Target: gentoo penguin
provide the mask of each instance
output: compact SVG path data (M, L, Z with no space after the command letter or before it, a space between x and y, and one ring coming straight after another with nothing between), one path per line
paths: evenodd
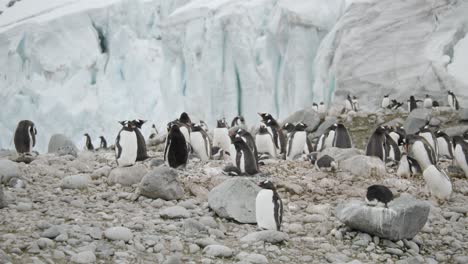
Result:
M229 133L227 125L225 119L219 119L221 120L217 120L217 126L213 131L213 147L217 147L221 148L224 152L229 152L229 150L231 143L231 138L229 137Z
M93 151L94 149L90 135L87 133L84 134L85 138L85 145L84 149L89 151Z
M408 178L413 175L422 173L421 169L418 164L416 160L410 157L408 157L406 153L403 153L400 160L398 169L397 170L397 176L404 178Z
M107 142L105 138L103 137L105 136L101 136L99 137L100 139L100 149L107 149Z
M359 104L358 99L355 95L354 97L353 95L352 104L353 111L357 112L359 109Z
M267 125L261 124L259 129L255 137L255 142L257 150L259 154L267 154L274 158L276 158L277 152L276 153L276 148L274 142L273 136L268 130L266 126Z
M426 93L425 98L423 104L424 108L429 109L431 109L433 104L432 98L427 94Z
M438 142L435 135L434 134L429 128L428 126L425 126L417 132L417 136L418 135L426 139L426 140L432 148L433 149L435 154L436 160L437 162L439 153L437 142Z
M259 172L258 171L257 161L251 149L247 144L241 137L240 135L236 135L233 143L235 147L236 151L236 162L235 164L241 173L245 173L249 175L253 175Z
M388 133L385 133L386 141L386 149L387 155L386 155L388 160L399 161L401 158L401 153L400 149L398 145Z
M273 136L274 142L276 147L280 152L280 154L286 153L286 139L280 126L278 122L273 118L271 114L265 113L260 113L258 114L262 117L262 121L266 126L269 131Z
M259 227L263 229L274 230L280 231L283 215L283 205L274 185L271 181L266 180L259 183L258 186L262 188L257 195L256 200L256 220Z
M426 139L420 136L416 135L406 135L406 149L408 152L408 157L415 159L423 171L430 166L436 164L436 158L435 153L433 149L429 144Z
M207 133L202 127L201 124L194 124L191 129L190 138L191 136L191 145L194 151L195 151L202 161L208 161L211 157L211 143Z
M348 94L346 99L345 102L345 109L347 112L353 110L353 104L351 96Z
M143 124L147 122L146 120L137 119L132 121L135 125L136 127L134 130L137 137L138 150L137 151L137 157L136 161L143 161L149 158L147 153L146 142L140 130L142 128Z
M408 101L408 111L410 112L417 108L417 102L420 102L420 100L416 100L414 96L410 96L410 99Z
M288 122L284 124L282 128L286 133L286 137L289 138L290 132L291 134L294 130L295 129L295 125L291 123Z
M452 185L450 180L446 173L434 165L429 165L423 172L423 177L426 183L426 185L431 195L435 196L437 199L444 200L448 200L452 192Z
M321 114L325 114L326 112L326 105L325 107L324 102L320 102L319 106L318 107L318 113Z
M403 146L405 139L406 133L403 127L399 127L393 128L388 127L387 129L386 127L386 131L389 135L398 145L399 146Z
M316 145L315 151L321 151L328 147L332 147L335 136L335 130L337 126L337 124L334 124L332 125L324 131L324 132L319 138Z
M348 131L344 125L340 123L336 124L334 137L332 145L333 147L342 148L351 148L352 146L351 142L351 138L348 132Z
M387 159L387 150L386 152L387 146L386 139L387 139L386 135L385 128L381 126L379 126L371 136L369 139L366 149L366 155L369 156L374 156L380 158L384 163Z
M452 159L453 157L452 145L450 137L445 133L439 130L437 132L436 130L435 136L437 140L437 144L439 151L439 156L447 158Z
M188 152L189 152L185 138L183 134L180 129L180 122L172 122L168 124L169 128L169 132L166 141L164 156L164 159L170 167L177 168L181 166L185 166L187 162L188 158Z
M448 91L448 104L452 109L459 110L459 105L458 101L456 97L452 91Z
M208 132L209 130L208 125L202 120L200 120L200 125L205 132Z
M36 140L37 131L33 122L29 120L23 120L18 123L15 133L14 138L14 142L17 153L21 154L24 153L28 153L32 152L33 147L35 146Z
M316 112L318 112L318 107L317 103L314 102L312 106L312 109Z
M189 150L190 150L190 131L192 124L191 120L186 112L183 112L180 116L178 120L177 120L179 124L178 125L179 129L182 133L184 136L187 145Z
M402 106L404 104L400 102L399 102L394 99L391 100L390 109L395 110Z
M432 108L433 110L438 111L440 106L439 102L434 100L433 100L432 104Z
M384 99L383 97L381 104L381 107L385 109L390 108L390 100L388 96L390 95L384 95Z
M337 165L334 159L328 155L325 155L316 160L315 165L319 171L334 171L337 169Z
M388 208L388 203L393 200L393 194L390 189L382 185L373 185L368 187L366 197L366 203L371 206L375 206L381 204L383 204L385 208Z
M308 126L303 123L298 123L295 127L294 131L289 135L287 144L287 148L286 159L289 160L294 160L295 157L302 154L307 143L307 133L305 130Z
M118 166L122 167L131 166L135 164L137 156L138 149L137 136L135 132L136 126L135 122L129 121L121 121L119 122L122 126L122 128L118 134L115 142L116 160Z
M466 177L468 177L468 144L467 142L463 140L463 138L459 136L455 136L454 138L453 136L453 145L454 149L453 154L454 158L458 165L464 172Z
M245 125L245 120L243 116L237 116L232 120L231 125L231 127L240 126L245 126L246 124Z

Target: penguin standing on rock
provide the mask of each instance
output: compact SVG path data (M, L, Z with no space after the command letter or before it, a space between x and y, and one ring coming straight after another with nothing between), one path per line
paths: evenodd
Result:
M118 134L115 142L116 160L118 166L122 167L131 166L135 164L137 157L138 147L137 136L135 132L136 126L135 122L129 121L121 121L119 122L122 126L122 128Z
M451 108L455 110L459 110L459 104L457 99L455 95L452 91L448 91L448 104Z
M259 154L267 154L273 158L276 158L277 154L276 149L274 142L273 136L268 130L266 126L267 125L261 124L259 129L256 135L255 140L256 147Z
M386 152L387 146L386 139L387 139L386 135L385 128L381 126L379 126L371 136L368 142L366 149L366 155L369 156L374 156L380 158L384 163L387 159L387 150Z
M274 185L271 181L267 180L259 183L258 186L262 188L257 195L256 200L256 220L259 227L263 229L280 231L283 215L283 205Z
M164 154L164 160L170 167L175 168L181 167L186 165L188 160L188 150L186 141L184 136L180 129L178 122L172 122L168 124L168 128L169 132L166 141L165 149Z
M359 109L359 104L358 99L355 95L354 97L353 95L352 104L353 111L357 112Z
M348 131L344 125L340 123L339 123L335 125L335 132L333 141L332 145L333 147L342 148L350 148L352 147L351 138Z
M318 107L317 103L314 102L312 106L312 109L316 112L318 112Z
M136 126L134 130L137 137L137 142L138 148L137 153L137 157L136 161L143 161L147 159L148 159L147 149L146 146L146 142L140 130L142 128L143 124L147 122L146 120L137 119L132 121L135 125Z
M417 102L421 102L421 100L416 100L414 96L410 96L410 99L408 101L408 111L410 112L417 108Z
M369 187L368 186L366 197L366 203L371 206L378 206L379 204L383 204L385 208L388 208L388 203L393 200L394 196L390 189L385 186L381 185L373 185Z
M318 113L321 114L325 114L327 110L326 111L326 107L324 103L325 102L320 102L319 106L318 107Z
M446 173L440 169L435 165L429 165L423 172L423 177L426 183L427 188L430 194L441 200L448 200L452 192L452 185L450 180Z
M85 138L85 145L84 149L89 151L93 151L94 149L90 135L87 133L84 134Z
M195 151L202 161L208 161L211 157L211 143L207 133L206 132L202 127L201 124L196 124L192 126L190 137L191 137L191 145L194 151Z
M401 153L400 149L398 145L388 133L385 133L386 139L386 146L387 158L388 160L399 161L401 158Z
M177 120L179 129L182 133L183 134L186 141L187 146L190 152L190 135L192 123L190 118L186 112L183 112Z
M100 139L100 149L107 149L107 142L105 138L103 137L105 136L101 136L99 137Z
M241 139L248 145L252 152L255 158L258 159L258 151L257 149L255 140L253 136L246 130L242 128L240 128L235 132L236 136L240 136Z
M348 93L346 100L345 101L345 108L346 112L353 110L353 102L351 97Z
M21 154L26 153L31 153L33 148L34 147L36 143L36 139L37 131L33 122L29 120L23 120L18 123L15 133L14 138L14 142L17 153Z
M424 108L429 109L431 109L433 106L433 101L431 97L427 94L426 93L425 98L423 104Z
M381 107L385 109L389 108L390 104L390 102L389 95L384 95L384 99L383 97L381 104Z
M333 146L333 142L335 137L335 129L337 128L337 124L334 124L332 125L324 131L324 132L319 138L316 145L316 151L322 151L327 148Z
M455 136L454 138L453 136L453 143L454 153L453 151L454 158L458 165L464 172L466 177L468 177L468 144L463 138L459 136Z

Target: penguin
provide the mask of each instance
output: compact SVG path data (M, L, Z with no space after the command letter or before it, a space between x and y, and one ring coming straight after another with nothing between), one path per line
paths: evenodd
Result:
M186 141L187 146L190 152L190 131L192 124L191 120L187 113L185 112L183 112L177 120L179 129L182 133L183 134Z
M441 200L448 200L452 192L452 185L450 180L446 173L434 165L429 165L423 172L423 177L426 183L427 188L430 194Z
M466 131L463 135L463 140L464 138L465 142L468 142L468 131Z
M244 126L244 127L246 126L244 117L240 116L236 116L232 121L231 123L231 127L240 126Z
M233 143L235 147L236 151L236 162L235 164L241 173L251 175L258 173L258 170L257 161L251 149L247 144L241 137L240 135L236 135Z
M386 131L388 134L393 140L393 141L397 143L400 147L404 145L404 144L406 133L403 127L399 127L395 128L387 128Z
M29 120L23 120L19 122L15 131L14 140L15 147L18 154L29 153L31 153L33 148L34 147L36 143L36 139L37 131L33 122Z
M318 107L317 103L314 102L312 106L312 109L316 112L318 112Z
M317 151L319 152L324 150L325 148L334 146L333 145L333 143L335 136L335 130L337 126L337 124L333 124L324 131L324 132L319 138L317 142L315 151Z
M282 128L286 133L286 138L289 138L289 135L294 131L295 127L295 125L291 123L288 122L284 124Z
M366 155L369 156L375 156L379 158L383 161L385 162L387 159L387 147L386 138L387 140L386 133L384 127L380 126L374 131L374 132L369 139L366 149Z
M280 155L286 153L286 139L280 126L278 122L273 118L271 114L265 113L259 113L263 120L262 121L267 127L269 131L273 136L274 142L276 147L279 151Z
M410 112L417 108L417 102L419 102L422 100L416 100L414 96L410 96L410 99L408 101L408 111Z
M452 109L459 110L459 104L457 99L455 95L452 91L448 91L448 104Z
M390 109L395 110L402 106L404 104L400 102L399 102L394 99L391 100Z
M273 139L274 141L273 136L268 130L266 126L267 125L261 124L259 129L255 137L255 142L257 150L259 154L263 154L266 153L275 159L277 154L275 145Z
M119 132L116 139L115 144L116 157L116 161L119 167L131 166L135 164L137 157L138 148L137 137L136 132L135 134L136 124L131 121L121 121L119 122L122 126L122 128Z
M337 165L334 159L328 155L323 155L325 156L320 157L315 163L316 168L321 171L333 171L337 170Z
M426 140L432 148L434 150L435 158L436 156L436 161L438 161L439 150L438 148L436 136L434 134L429 128L428 126L425 126L417 132L417 136L418 135L426 139Z
M308 126L303 123L298 123L295 127L294 131L290 134L288 140L287 144L287 148L286 159L289 160L294 160L295 157L302 154L307 143L307 133L305 130Z
M217 126L213 131L213 147L218 147L222 149L224 153L229 153L230 146L231 144L231 140L226 122L224 119L219 119L221 120L217 120Z
M423 103L423 107L427 109L431 109L433 104L433 101L431 97L427 94L426 93L425 98Z
M351 148L352 146L351 142L351 138L346 128L343 124L339 123L340 124L336 124L334 137L332 145L333 147L342 148Z
M435 132L435 136L437 141L437 145L439 150L439 157L443 157L447 158L452 159L453 157L452 145L450 137L445 133L439 130Z
M101 136L99 137L100 139L100 149L107 149L107 142L105 138L103 137L105 136Z
M400 161L401 157L401 153L400 149L398 145L388 133L385 133L386 141L386 149L387 155L386 153L387 159L387 160Z
M208 132L209 130L208 125L202 120L199 121L200 125L205 132Z
M388 96L390 95L384 95L384 99L383 97L381 104L381 107L385 109L390 108L390 100Z
M324 102L320 102L319 106L318 107L318 113L321 114L325 114L326 112L326 105L325 107Z
M351 97L348 93L346 100L345 101L345 108L346 112L353 110L353 102Z
M433 100L432 105L432 109L436 111L440 111L439 110L440 105L438 101Z
M202 161L207 161L212 158L211 157L211 143L209 138L207 132L203 129L201 124L194 124L191 129L190 137L191 145L194 151L195 151Z
M436 158L435 153L433 149L429 144L426 139L420 136L416 135L406 135L406 149L408 152L408 157L410 157L417 161L422 170L423 171L430 166L436 164Z
M357 112L359 109L359 105L358 98L355 96L353 96L352 103L353 111Z
M261 189L258 193L256 197L256 218L257 224L260 228L264 229L280 231L283 215L283 205L274 185L271 181L266 180L259 183L258 185Z
M464 172L466 177L468 177L468 144L463 138L459 136L455 136L454 138L453 136L453 147L454 149L453 154L454 158L458 165Z
M408 178L413 175L422 173L421 169L418 164L416 160L410 157L405 153L403 153L400 160L398 169L397 170L397 176L404 178Z
M176 168L187 165L188 157L189 150L186 142L185 137L180 129L180 122L172 122L168 124L169 128L168 127L169 132L167 136L164 154L164 160L171 168Z
M249 147L254 155L255 158L258 158L258 153L256 145L256 142L254 138L246 129L240 128L236 130L236 135L240 136Z
M370 206L375 206L381 204L383 204L385 208L388 208L388 203L393 200L394 196L390 189L385 186L381 185L372 185L368 187L366 197L365 199L367 204Z
M85 145L84 149L89 151L93 151L94 149L90 135L87 133L84 134L85 138Z
M137 136L137 142L138 146L137 157L136 161L143 161L149 158L149 157L147 153L146 142L140 130L145 123L148 122L145 120L138 119L131 121L135 124L136 128L134 130Z

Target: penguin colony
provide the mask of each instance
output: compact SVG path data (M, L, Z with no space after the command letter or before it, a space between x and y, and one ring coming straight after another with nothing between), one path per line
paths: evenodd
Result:
M280 124L270 113L259 113L260 120L258 128L251 134L242 116L236 116L229 125L225 119L218 120L211 137L206 122L193 123L188 114L184 112L179 118L168 123L164 151L164 160L167 165L174 168L183 168L187 163L191 155L196 156L203 162L213 159L223 159L233 164L224 170L231 175L254 175L261 171L260 167L265 159L282 159L291 160L302 159L309 160L318 170L333 171L337 170L337 164L332 157L319 153L330 147L343 148L352 148L353 144L347 128L340 122L333 124L317 137L312 138L307 124L301 122ZM366 155L376 157L387 163L397 166L397 175L401 177L410 177L416 175L422 175L429 193L436 198L443 200L449 199L452 191L451 181L445 172L438 165L439 160L452 159L463 171L468 178L468 131L461 135L452 138L442 131L432 129L426 124L417 133L407 134L402 126L382 126L378 125L370 136L365 151ZM115 151L116 162L119 167L131 166L148 158L145 139L140 131L146 120L134 119L119 122L122 126L116 137L115 145L109 147ZM263 229L281 230L281 224L283 216L283 206L273 181L267 180L259 183L260 190L256 198L256 215L258 226ZM23 120L18 123L14 137L15 147L19 155L31 155L36 142L37 131L33 121ZM368 188L365 199L369 206L382 206L386 209L394 196L388 188L382 185L373 185ZM419 102L424 108L438 110L439 104L428 95L422 101L411 96L407 103L409 113L417 108ZM109 148L106 139L101 135L99 147L95 149L90 135L85 133L85 150L94 151ZM344 112L359 111L359 103L356 96L348 95L345 102ZM404 104L384 95L380 108L396 110ZM458 101L453 92L449 91L447 96L448 106L456 110L460 108ZM313 103L312 108L321 115L326 114L327 110L324 103ZM157 137L159 132L153 123L150 139Z

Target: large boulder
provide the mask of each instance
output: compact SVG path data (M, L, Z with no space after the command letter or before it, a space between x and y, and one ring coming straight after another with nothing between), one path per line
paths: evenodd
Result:
M319 159L324 156L327 155L333 158L335 161L340 162L347 159L354 157L354 156L363 155L364 153L363 151L355 148L349 148L345 149L333 147L329 148L327 148L317 154L317 159Z
M461 121L468 122L468 108L463 108L459 110L459 116Z
M381 176L386 175L386 169L385 165L383 161L376 157L367 156L363 155L358 155L344 160L339 163L339 167L344 170L350 171L353 175L366 177L375 176Z
M55 153L61 155L72 155L76 157L77 155L78 150L75 144L68 138L65 135L61 134L55 134L50 138L48 146L48 153Z
M124 186L130 186L134 184L139 184L142 179L148 171L145 165L141 164L136 164L136 165L128 167L118 167L112 170L109 175L108 180L108 184L112 185L118 183Z
M336 214L339 220L353 229L395 241L403 239L411 239L423 228L428 218L430 206L427 202L417 200L413 197L409 195L404 195L392 201L388 204L388 208L380 207L370 207L363 201L353 200L347 203L339 204L336 210Z
M77 175L73 175L64 177L62 180L61 187L64 189L83 189L87 188L91 180L90 176L86 174L79 174Z
M306 131L311 132L316 130L320 123L320 115L312 108L305 108L307 109L300 110L295 112L286 118L282 121L282 124L288 123L296 123L301 122L307 125Z
M166 167L157 167L148 173L144 176L140 183L140 191L141 195L151 198L155 199L160 198L166 200L176 200L181 199L184 195L184 191L181 184L178 180L176 170Z
M241 223L256 223L255 206L256 197L260 189L259 187L250 180L242 178L233 179L227 180L221 184L212 189L208 195L208 201L210 208L214 210L218 216L225 218L234 220Z
M327 116L321 124L320 124L315 132L311 134L312 139L313 138L321 136L325 131L327 129L334 124L338 122L338 121L337 117L333 116Z
M447 128L443 130L449 137L459 136L463 135L467 130L468 132L468 125L459 125L461 126L456 126Z
M0 159L0 184L2 183L6 184L13 178L19 178L21 174L18 164L9 160L4 159Z
M430 109L418 108L412 111L407 118L403 126L407 134L414 134L420 130L423 127L430 121L431 117L432 110Z

